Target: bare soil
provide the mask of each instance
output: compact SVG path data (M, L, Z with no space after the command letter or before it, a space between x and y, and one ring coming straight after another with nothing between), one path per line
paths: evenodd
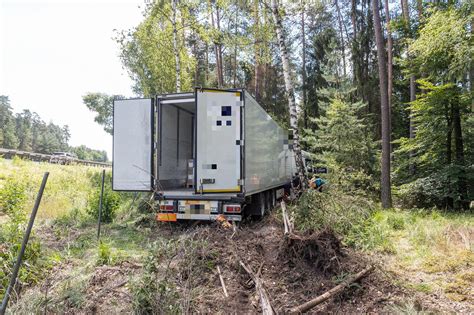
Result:
M343 292L314 308L308 313L339 313L346 314L369 313L397 313L410 300L415 311L452 312L451 306L426 295L415 294L407 289L394 285L396 280L392 274L388 273L370 257L343 246L337 236L330 230L308 233L291 238L284 238L282 224L272 215L260 221L242 223L236 231L224 228L217 223L159 224L152 228L150 243L158 238L171 239L191 237L196 240L205 240L207 252L201 252L196 259L209 262L209 268L194 274L194 288L181 287L179 279L189 278L192 267L178 255L166 266L169 278L176 280L178 296L189 299L186 309L189 313L247 314L260 313L260 303L253 284L248 275L239 265L240 260L250 267L261 278L270 297L272 306L277 313L286 313L289 309L316 297L335 286L347 277L360 271L369 265L375 265L375 270L359 282L352 285ZM142 261L124 261L113 266L96 266L86 284L84 302L77 306L71 305L66 313L73 314L93 313L104 314L133 312L130 280L144 272ZM47 283L38 284L43 292L46 286L53 288L66 281L74 266L69 263L62 263L55 267L48 277ZM44 245L60 249L64 248L64 243L49 230L43 230ZM217 266L220 267L229 296L225 298L217 272ZM74 230L67 233L66 242L72 242L81 232Z

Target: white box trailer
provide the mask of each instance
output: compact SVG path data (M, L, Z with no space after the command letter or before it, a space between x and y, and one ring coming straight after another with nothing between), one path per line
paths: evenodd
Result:
M223 90L198 88L192 93L167 94L145 99L123 99L114 101L113 126L113 189L123 191L153 191L158 205L157 219L163 221L175 221L181 219L212 220L221 214L230 220L241 220L243 214L261 215L289 190L296 173L295 159L291 146L291 133L279 126L244 89Z

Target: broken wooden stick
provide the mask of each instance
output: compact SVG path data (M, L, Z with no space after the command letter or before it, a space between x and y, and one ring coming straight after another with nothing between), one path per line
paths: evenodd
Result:
M292 225L288 217L285 201L281 201L282 214L284 223L284 234L287 235L292 233Z
M344 281L335 287L315 298L296 307L292 308L289 312L291 314L298 314L303 313L313 308L319 304L323 302L342 291L350 284L359 280L365 276L375 268L373 266L369 266L363 270L352 277Z
M217 268L218 273L222 288L223 288L224 295L227 299L228 297L228 295L227 290L225 285L224 280L221 273L220 268L218 265Z
M269 296L267 292L263 286L263 282L259 277L254 274L252 270L248 267L241 261L239 261L239 263L250 276L254 282L257 293L259 294L262 311L262 315L272 315L274 314L273 309L271 305Z

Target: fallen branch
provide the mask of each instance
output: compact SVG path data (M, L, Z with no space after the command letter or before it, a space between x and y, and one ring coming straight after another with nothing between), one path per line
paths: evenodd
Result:
M221 267L217 266L217 270L221 284L221 285L223 289L224 295L227 299L228 297L228 295L227 290L225 285L224 280L221 273L220 268Z
M289 312L291 314L298 314L303 313L313 308L319 304L323 302L342 291L350 284L359 280L365 276L375 268L372 266L370 266L358 273L352 277L344 281L335 287L331 289L323 294L311 300L291 309Z
M287 212L286 205L284 201L281 201L282 214L284 223L284 233L285 235L292 234L292 225L289 219Z
M254 282L256 290L260 297L261 306L263 315L272 315L274 314L273 309L270 302L270 299L267 292L263 286L263 282L259 277L254 274L252 270L248 267L241 261L239 261L239 263L250 276Z

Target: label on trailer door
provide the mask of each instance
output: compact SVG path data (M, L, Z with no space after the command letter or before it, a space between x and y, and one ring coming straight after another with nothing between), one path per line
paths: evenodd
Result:
M241 100L242 91L226 91L218 90L196 89L197 106L196 145L196 192L211 193L241 192L240 180L241 176Z

